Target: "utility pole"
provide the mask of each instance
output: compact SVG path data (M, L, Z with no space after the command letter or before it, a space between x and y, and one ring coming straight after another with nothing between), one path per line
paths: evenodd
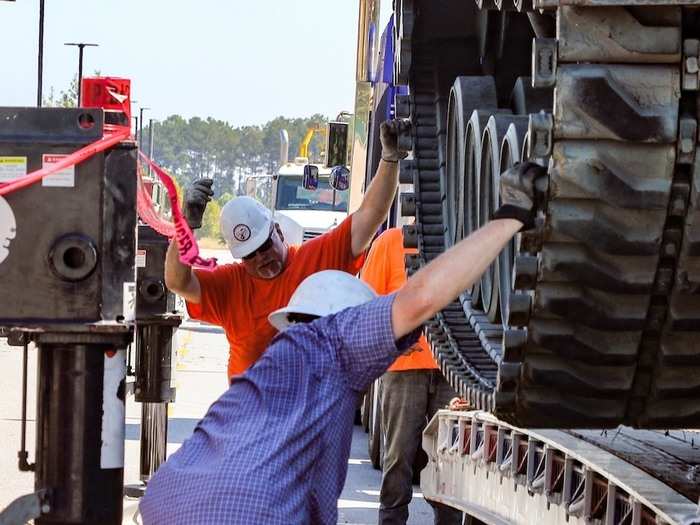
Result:
M154 119L149 119L149 151L148 155L151 160L153 158L154 140L153 127ZM150 163L148 169L149 176L150 178L152 169Z
M43 89L43 59L44 37L44 24L45 0L40 0L39 9L39 31L38 54L38 65L37 88L37 107L42 107Z
M138 138L138 124L139 120L137 116L133 116L132 118L134 121L134 139L137 140ZM132 100L130 101L132 105L132 106L138 102L137 100ZM133 115L133 110L132 113Z
M78 81L77 90L77 102L76 106L80 106L81 100L81 86L83 73L83 63L84 47L98 47L98 44L88 43L66 43L63 45L72 46L77 46L79 49Z
M143 112L146 110L150 110L150 108L148 107L141 107L139 111L139 123L138 121L139 127L138 139L139 149L141 150L143 149L142 138L143 116Z

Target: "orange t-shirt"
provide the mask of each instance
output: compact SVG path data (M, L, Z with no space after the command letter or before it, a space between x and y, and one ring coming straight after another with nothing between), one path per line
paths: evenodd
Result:
M400 288L407 281L404 259L404 254L417 253L417 249L404 249L402 230L398 228L391 228L382 233L373 243L361 273L362 280L369 284L379 295L385 295L393 292ZM431 353L426 337L422 335L419 340L408 355L403 355L397 358L388 370L393 371L399 371L421 369L434 369L439 368Z
M353 258L351 244L351 232L352 216L348 216L340 225L326 233L300 246L290 246L285 268L279 276L270 280L256 278L249 275L241 263L228 264L217 267L213 271L195 270L201 286L201 304L187 302L188 314L193 318L223 327L230 347L228 366L229 377L242 373L262 355L277 331L268 321L267 317L271 312L287 305L295 289L308 276L324 269L338 269L355 275L360 270L365 254Z

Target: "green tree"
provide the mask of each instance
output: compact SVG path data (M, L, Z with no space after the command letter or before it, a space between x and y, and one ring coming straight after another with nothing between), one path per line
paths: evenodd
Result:
M222 208L216 200L212 200L206 207L202 222L202 226L199 232L199 237L217 238L219 235L219 216Z
M76 74L72 79L67 89L66 90L62 90L57 94L55 89L52 85L49 90L49 94L43 98L42 103L43 107L63 107L65 108L77 106L78 90L78 79ZM99 70L95 70L91 76L101 76L101 72Z
M61 90L57 95L54 86L50 87L48 96L44 96L42 103L43 107L59 107L68 108L77 106L78 86L77 75L73 77L73 78L69 86L66 90Z
M188 120L178 115L172 115L163 121L154 123L154 160L164 167L184 186L201 177L211 177L214 181L214 190L218 196L227 193L233 195L245 195L245 181L249 176L271 174L277 171L279 163L280 139L280 129L287 129L290 136L289 158L294 158L298 153L299 145L309 126L323 124L327 120L321 115L314 115L309 118L294 118L278 117L261 126L256 125L233 127L226 122L212 118L203 119L196 116ZM310 146L311 161L320 161L325 142L325 134L316 134ZM150 133L147 126L143 133Z

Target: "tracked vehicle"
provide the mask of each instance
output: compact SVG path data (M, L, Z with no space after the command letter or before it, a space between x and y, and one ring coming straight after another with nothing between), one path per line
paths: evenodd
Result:
M411 132L399 138L413 155L399 165L401 182L414 184L415 192L401 196L402 213L417 218L404 232L407 246L419 248L419 255L406 258L408 272L413 272L486 222L498 205L499 174L517 161L530 160L548 165L549 181L542 189L536 229L520 234L473 287L433 319L426 328L434 352L446 377L473 405L517 426L546 428L613 427L622 424L645 428L697 428L700 424L700 170L696 169L699 26L698 2L591 0L434 0L396 0L395 5L394 82L407 85L409 94L396 97L396 116L411 119Z

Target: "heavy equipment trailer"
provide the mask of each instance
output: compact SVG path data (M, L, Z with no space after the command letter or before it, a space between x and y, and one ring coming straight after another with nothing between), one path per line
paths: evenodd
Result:
M507 424L486 413L440 411L425 430L423 444L429 458L428 466L421 474L421 485L425 497L463 510L469 517L465 524L576 524L597 523L607 525L700 524L696 503L699 493L697 459L698 433L677 431L667 432L634 430L624 427L611 431L590 430L568 431L548 429L520 429Z
M700 170L696 169L699 26L698 2L593 0L505 0L396 0L395 5L395 82L408 85L409 95L396 97L396 115L411 120L412 130L400 139L413 155L399 165L402 182L414 183L415 193L402 196L402 213L416 216L416 224L405 228L405 243L420 252L406 261L411 273L486 222L498 203L498 173L522 159L546 163L550 179L542 194L536 229L519 235L474 287L430 321L426 328L433 350L451 384L476 407L518 426L552 428L635 426L647 428L690 428L700 426Z

